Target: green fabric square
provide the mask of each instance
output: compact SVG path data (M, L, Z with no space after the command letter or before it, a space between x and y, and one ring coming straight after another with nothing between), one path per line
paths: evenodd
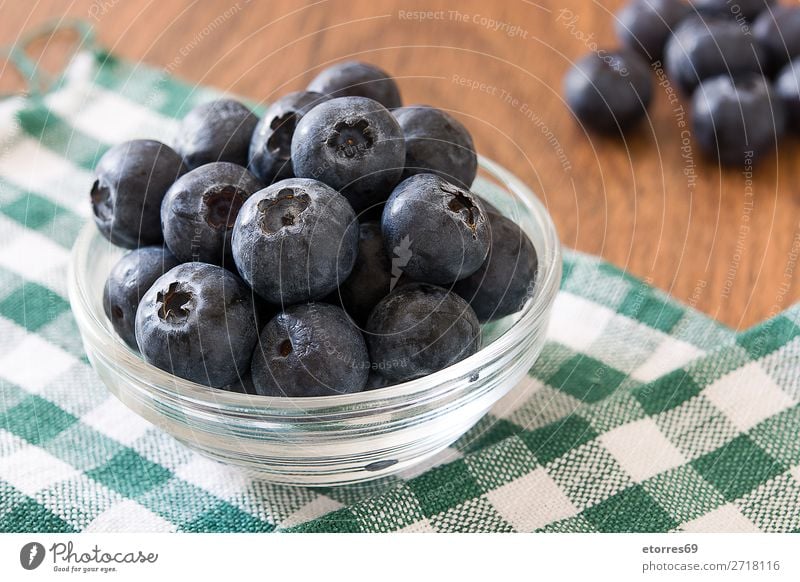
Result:
M546 464L587 442L598 436L588 421L577 415L573 414L559 421L532 431L520 434L521 440L525 443L541 464Z
M729 501L736 500L784 470L777 461L770 457L757 446L745 435L741 435L725 445L693 461L691 465Z
M10 204L0 207L0 211L7 216L28 228L36 230L40 229L54 220L62 210L59 206L40 196L31 193L22 196Z
M639 485L635 485L620 492L596 505L585 510L582 515L600 532L666 532L674 528L679 524Z
M359 502L351 507L351 512L359 521L362 530L372 532L390 532L398 530L424 519L420 505L415 496L409 488L401 485L390 488L382 494Z
M483 418L463 437L452 446L458 450L466 453L483 449L516 434L520 431L519 427L512 423L504 419L495 418L491 415L488 415Z
M24 131L43 146L66 158L75 164L87 170L93 170L98 160L110 148L72 126L46 107L31 103L28 107L21 109L17 114L18 121Z
M443 533L510 533L516 530L499 514L488 500L482 497L478 497L467 501L460 505L430 518L430 523L436 532Z
M68 523L42 505L31 499L27 499L16 505L8 512L0 516L0 532L9 533L28 533L32 532L43 533L74 533L75 529Z
M617 370L593 358L583 355L575 355L564 363L547 381L548 384L565 392L583 402L596 402L612 394L627 377Z
M800 464L800 405L796 405L773 416L760 423L750 431L749 436L758 446L773 458L780 462L783 466L792 467Z
M756 360L780 348L800 333L800 328L789 319L782 316L778 316L772 319L746 331L738 335L736 342L745 349L751 359Z
M668 333L678 322L684 314L684 309L677 304L663 300L655 296L652 289L643 285L636 285L627 295L620 306L618 312L639 321L655 329Z
M77 418L37 395L30 395L8 411L6 417L6 429L16 435L35 445L39 445L51 439L75 423Z
M363 531L356 516L348 508L343 508L329 513L315 520L309 521L292 528L285 530L298 533L360 533Z
M58 294L36 283L26 282L0 302L0 315L9 319L31 331L36 331L50 321L69 309L69 303Z
M648 415L656 415L676 407L700 393L701 388L685 370L677 369L656 380L633 389L632 392L634 396Z
M481 495L481 491L463 460L458 460L448 464L434 469L408 482L407 486L415 495L425 516L429 517L445 511L467 500Z
M514 436L475 452L465 458L465 462L482 491L490 491L511 482L532 472L539 464L535 456L519 437Z
M43 445L44 449L57 458L82 471L93 469L107 462L122 449L123 445L82 423L74 423Z
M229 532L258 533L272 532L275 528L273 525L257 518L226 502L221 502L181 527L179 531L190 532L216 533Z
M171 476L170 472L162 467L146 459L134 451L126 448L117 454L103 465L87 472L88 476L127 497L134 498L145 493L167 481Z
M786 533L794 531L800 526L800 511L794 510L800 507L800 483L792 476L790 472L786 472L760 486L743 498L737 501L737 506L745 517L755 524L761 531L775 533Z

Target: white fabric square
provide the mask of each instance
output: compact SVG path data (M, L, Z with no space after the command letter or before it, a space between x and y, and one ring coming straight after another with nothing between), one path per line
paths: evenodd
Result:
M632 372L632 376L636 379L643 382L651 382L668 373L681 367L703 355L704 351L691 344L668 336L664 336L663 342L657 347L644 363Z
M487 493L486 496L498 513L519 532L529 532L559 520L577 515L578 510L543 468L539 467L530 473Z
M30 333L18 346L7 353L0 360L0 376L28 391L34 393L38 393L52 381L68 370L77 360L62 350L37 336Z
M128 409L116 398L112 396L86 414L81 420L85 423L103 434L127 446L131 445L148 431L153 425Z
M234 467L226 466L198 454L194 454L189 462L178 467L175 471L176 476L213 494L224 499L230 499L246 489L250 480L245 472Z
M714 510L685 524L682 528L684 532L697 533L704 533L708 532L717 533L756 533L760 532L757 526L749 520L734 506L730 504L725 504Z
M42 490L47 488L61 481L72 478L80 474L78 470L41 449L37 447L29 445L6 457L0 459L0 477L25 494L32 497Z
M599 436L599 440L635 482L641 482L655 475L683 464L686 460L683 456L661 432L653 420L648 418L644 418L618 427Z
M141 532L171 532L176 529L174 525L132 500L125 500L111 506L89 523L84 531L91 532L136 533Z
M284 520L279 526L283 528L289 528L320 517L345 506L340 502L323 495L320 495L302 507Z
M719 379L703 391L703 395L725 414L728 419L741 431L746 431L766 419L794 405L794 400L779 387L769 375L765 373L758 363L752 362Z
M0 266L19 274L26 279L40 283L62 294L67 290L61 276L58 281L53 281L53 275L56 270L66 266L69 259L69 252L62 247L52 242L45 236L14 224L9 226L8 221L1 220L0 227L4 229L12 228L19 231L13 235L13 243L0 247Z
M557 296L553 308L547 332L547 337L564 345L576 351L583 352L595 341L599 338L603 331L615 314L612 310L567 292L562 291Z

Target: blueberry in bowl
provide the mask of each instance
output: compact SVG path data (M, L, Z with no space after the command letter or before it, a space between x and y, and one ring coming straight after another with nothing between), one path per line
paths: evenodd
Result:
M323 70L309 83L307 90L327 95L333 98L352 96L370 98L380 103L388 109L400 107L402 103L399 89L394 79L381 69L371 64L357 61L347 61L330 66Z

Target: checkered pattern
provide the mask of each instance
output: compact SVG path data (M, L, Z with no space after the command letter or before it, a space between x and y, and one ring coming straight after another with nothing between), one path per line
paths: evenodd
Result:
M70 244L89 213L87 197L93 164L112 143L135 137L167 137L181 114L210 95L153 70L94 52L80 54L56 89L41 97L0 101L0 531L443 531L799 531L800 521L800 309L796 308L738 335L600 260L572 252L566 254L564 276L543 354L526 379L465 436L425 466L399 478L344 488L304 489L270 484L200 457L127 410L106 391L87 363L65 296L64 282Z

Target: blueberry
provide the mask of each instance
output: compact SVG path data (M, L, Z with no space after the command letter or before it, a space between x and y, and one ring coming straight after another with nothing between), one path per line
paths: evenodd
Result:
M220 99L199 105L190 111L184 118L180 124L176 146L176 150L182 155L187 166L195 168L208 163L219 161L226 161L247 167L249 149L252 135L259 119L242 103L232 99Z
M323 303L309 303L289 307L272 319L263 329L252 359L252 377L255 391L260 395L271 396L322 396L360 392L364 389L370 369L368 355L364 339L354 324L339 307Z
M240 273L259 295L268 301L281 305L319 299L332 292L351 273L358 250L358 225L352 208L338 192L318 181L298 178L278 182L252 195L242 207L234 227L232 240L234 261Z
M394 80L384 71L374 65L355 61L348 61L333 65L325 69L308 84L307 90L312 91L333 97L341 97L352 96L369 98L379 102L385 107L389 109L400 107L402 103L399 90Z
M400 178L405 163L405 144L402 131L397 121L388 110L376 101L361 97L342 97L325 102L314 108L301 119L296 128L291 147L293 168L296 176L319 180L340 191L349 201L357 213L385 200Z
M276 101L269 107L256 127L251 140L249 152L249 169L266 184L289 178L294 177L291 160L291 142L297 124L302 117L315 106L329 98L318 93L306 91L289 93Z
M695 15L683 20L667 43L665 51L665 66L668 74L686 94L691 94L700 82L708 78L724 74L736 76L750 72L761 72L761 64L764 60L761 48L743 28L734 20L727 18L699 17Z
M696 138L703 149L709 156L716 157L724 164L743 165L748 157L756 159L765 152L775 149L777 139L783 132L785 125L785 114L781 101L775 98L767 80L759 75L752 74L732 79L726 74L704 81L697 89L693 97L693 125Z
M485 209L482 201L468 190L459 188L434 174L417 174L401 182L392 193L383 211L381 225L385 248L394 265L414 280L437 284L448 284L472 274L482 265L488 253L490 242L490 236Z
M258 336L252 292L238 276L218 266L195 262L180 264L158 278L142 298L136 316L136 338L140 351L147 362L182 378L214 387L221 387L232 384L246 375Z
M702 14L708 16L717 16L737 20L753 20L759 13L775 3L776 0L692 0L692 5Z
M635 50L647 60L652 62L661 59L664 47L673 30L691 11L691 7L682 0L632 0L617 13L617 19L615 25L617 35L621 43L629 49Z
M531 241L518 225L508 218L495 214L489 214L489 221L491 232L491 245L489 255L480 269L468 277L457 282L452 290L469 302L481 323L501 318L521 310L526 300L532 296L538 264L537 254Z
M470 188L477 172L477 157L472 137L468 131L460 122L444 111L429 106L417 105L397 109L392 112L403 130L406 146L405 168L403 178L423 172L436 174L453 183L465 188Z
M360 325L364 325L369 314L376 304L391 291L392 282L391 262L384 248L384 244L379 223L369 221L360 223L359 232L358 254L353 268L350 275L329 298L331 302L340 303L347 313ZM397 278L402 273L398 269Z
M475 353L479 349L480 327L475 313L466 301L457 295L442 288L424 283L414 283L397 289L379 302L369 317L365 336L373 369L391 383L398 383L428 375L453 364Z
M796 57L800 56L800 6L785 6L779 5L770 10L765 10L756 20L753 26L753 34L764 51L767 62L764 68L771 73L777 72L788 62Z
M646 110L652 98L652 80L647 64L637 53L629 50L606 52L601 56L595 53L590 53L578 61L565 76L564 87L565 97L575 116L584 124L598 131L613 132L631 127L646 115Z
M119 144L111 148L102 156L95 169L96 179L91 189L91 200L95 222L102 234L114 244L127 248L158 244L163 241L160 222L160 209L163 197L172 183L187 170L179 155L165 144L151 140L134 140Z
M132 348L138 349L135 336L135 317L140 300L144 294L160 276L180 263L169 251L159 246L150 246L130 251L121 258L111 270L105 284L103 295L105 312L117 334Z
M794 129L800 131L800 58L797 58L786 65L782 70L775 83L775 91L783 104L788 117L788 121Z
M162 203L161 222L166 244L181 262L198 261L234 268L231 247L231 234L239 210L249 196L264 186L244 168L230 162L212 162L192 170L176 181L168 191Z

